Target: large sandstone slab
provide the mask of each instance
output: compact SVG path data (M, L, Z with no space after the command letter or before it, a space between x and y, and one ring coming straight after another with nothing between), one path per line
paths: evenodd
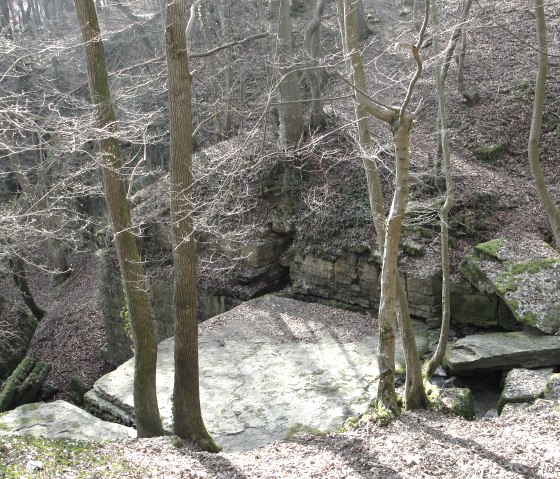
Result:
M516 367L527 368L534 368L560 365L560 336L552 336L524 331L503 333L492 333L467 336L448 346L444 361L444 367L452 373L465 373L476 370L495 369L507 369Z
M130 437L136 437L136 430L122 425L104 421L69 403L60 400L50 403L36 403L24 405L0 415L0 435L24 435L41 436L53 439L64 438L77 440L101 442L118 440Z
M376 354L377 342L371 317L329 307L272 296L266 296L248 302L202 324L200 328L200 362L201 400L206 427L225 449L247 449L284 438L292 425L300 424L323 431L338 429L347 417L361 413L376 395L378 374ZM129 361L96 382L93 389L85 395L89 408L126 424L134 424L132 395L133 363ZM173 386L173 341L168 339L159 345L157 382L159 405L165 427L172 430L171 398ZM420 352L427 350L427 335L420 327L417 338ZM399 362L404 362L399 348Z
M477 245L472 253L468 254L460 267L460 271L479 291L498 294L512 311L517 321L525 325L535 327L548 334L557 334L560 330L560 254L544 242L528 238L514 240L506 239L498 239Z

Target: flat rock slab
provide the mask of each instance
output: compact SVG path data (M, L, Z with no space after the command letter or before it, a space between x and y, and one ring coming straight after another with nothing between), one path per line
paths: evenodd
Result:
M557 334L560 330L560 254L546 243L530 238L523 238L514 240L498 239L477 245L472 253L468 254L460 266L460 271L479 291L498 294L506 303L514 315L517 321L525 325L535 327L548 334Z
M136 436L136 430L122 425L104 421L69 403L60 400L50 403L36 403L24 405L0 415L0 435L24 435L41 436L53 439L64 438L85 441L94 441L98 442L113 441Z
M377 344L372 319L363 315L319 305L272 296L266 296L248 302L201 325L199 338L201 399L206 427L226 450L248 449L282 439L295 424L322 431L330 431L340 427L347 417L361 413L376 395L378 374L376 354ZM133 363L129 361L96 382L93 389L85 395L88 408L127 424L134 424L132 391ZM172 430L171 400L173 385L173 342L170 338L159 345L157 382L159 406L166 429ZM420 352L427 350L427 334L420 328L416 333ZM399 362L404 361L399 347Z
M533 332L519 331L520 332L496 333L491 333L467 336L449 345L444 360L444 367L453 374L463 374L476 370L499 369L507 369L516 367L527 368L536 368L560 365L560 336L551 336Z

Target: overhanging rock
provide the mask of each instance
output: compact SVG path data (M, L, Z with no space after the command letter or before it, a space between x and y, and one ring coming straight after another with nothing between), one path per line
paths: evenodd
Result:
M516 367L527 368L534 368L560 365L560 336L551 336L540 333L534 333L523 331L504 333L492 333L467 336L448 346L444 361L444 367L454 374L465 374L475 370L498 369L508 369Z
M502 298L513 313L517 321L525 325L535 327L548 334L556 334L560 332L560 255L554 249L544 242L530 238L514 239L497 239L477 245L472 253L468 254L459 269L467 279L481 292L496 293Z

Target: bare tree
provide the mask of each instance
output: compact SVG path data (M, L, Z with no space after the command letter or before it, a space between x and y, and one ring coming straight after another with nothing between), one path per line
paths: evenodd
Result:
M445 200L440 211L440 231L442 278L442 320L439 338L437 347L432 357L428 362L425 368L425 378L429 381L443 359L447 345L451 315L451 291L449 245L449 216L454 200L454 188L447 122L447 118L444 77L442 72L443 68L442 61L438 58L440 54L439 41L436 33L433 38L433 49L436 59L436 83L438 103L438 150L441 150L444 176L445 180ZM432 3L432 27L435 31L439 24L438 19L437 0Z
M105 135L100 144L100 149L106 200L114 232L115 241L125 292L133 339L135 367L134 378L134 405L138 437L148 437L164 435L159 411L156 390L156 376L157 342L150 314L148 297L143 267L132 230L132 225L124 178L121 174L120 146L116 136L116 117L113 106L110 91L104 51L95 4L93 0L75 0L76 12L84 43L92 103L95 108L99 129L104 131Z
M536 82L531 125L528 146L528 154L529 162L539 198L549 219L556 244L560 249L560 210L551 197L543 173L539 158L539 149L541 134L543 110L547 76L548 72L548 47L546 25L546 20L544 8L544 0L535 0L535 12L537 29L538 47L538 70Z
M380 374L380 386L378 390L378 399L383 406L392 411L397 411L397 401L394 387L395 365L395 331L398 323L401 334L406 361L405 406L408 410L423 407L426 403L421 367L412 327L406 294L402 281L398 273L396 264L399 244L400 232L408 195L409 131L415 116L406 111L414 86L422 71L422 64L417 48L422 43L427 20L425 20L417 45L412 47L413 54L418 66L416 74L410 83L407 95L401 107L389 107L373 100L367 95L367 86L357 42L356 17L355 4L350 0L339 0L338 5L345 54L348 55L352 79L351 84L355 91L355 108L358 125L358 135L360 143L365 150L372 146L367 117L368 113L390 124L393 133L397 155L396 170L397 175L392 207L387 220L385 218L379 173L374 161L366 155L364 161L370 202L380 253L383 259L381 297L379 316L379 331L380 337L378 354Z
M174 431L179 437L191 440L210 452L216 452L220 450L206 429L201 413L199 384L197 305L196 244L193 232L192 195L192 130L191 107L191 77L188 67L188 53L185 33L186 27L185 17L186 5L184 0L168 0L166 7L166 35L169 88L170 123L171 185L171 211L174 277L174 316L175 328L174 355L175 369L173 399L173 409Z

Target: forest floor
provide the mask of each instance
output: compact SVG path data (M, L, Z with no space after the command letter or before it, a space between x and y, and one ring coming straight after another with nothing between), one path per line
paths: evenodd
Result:
M104 478L137 478L186 479L218 478L229 479L315 478L328 479L390 478L509 479L557 479L560 475L560 410L541 400L523 415L493 418L474 422L429 411L405 413L385 427L369 424L355 431L331 434L325 436L299 435L290 440L247 451L212 454L200 452L173 437L122 441L105 445L85 446L70 442L50 442L18 438L0 438L0 477L17 478L30 461L42 461L42 470L24 477L74 478L79 477ZM7 472L2 476L2 464Z

